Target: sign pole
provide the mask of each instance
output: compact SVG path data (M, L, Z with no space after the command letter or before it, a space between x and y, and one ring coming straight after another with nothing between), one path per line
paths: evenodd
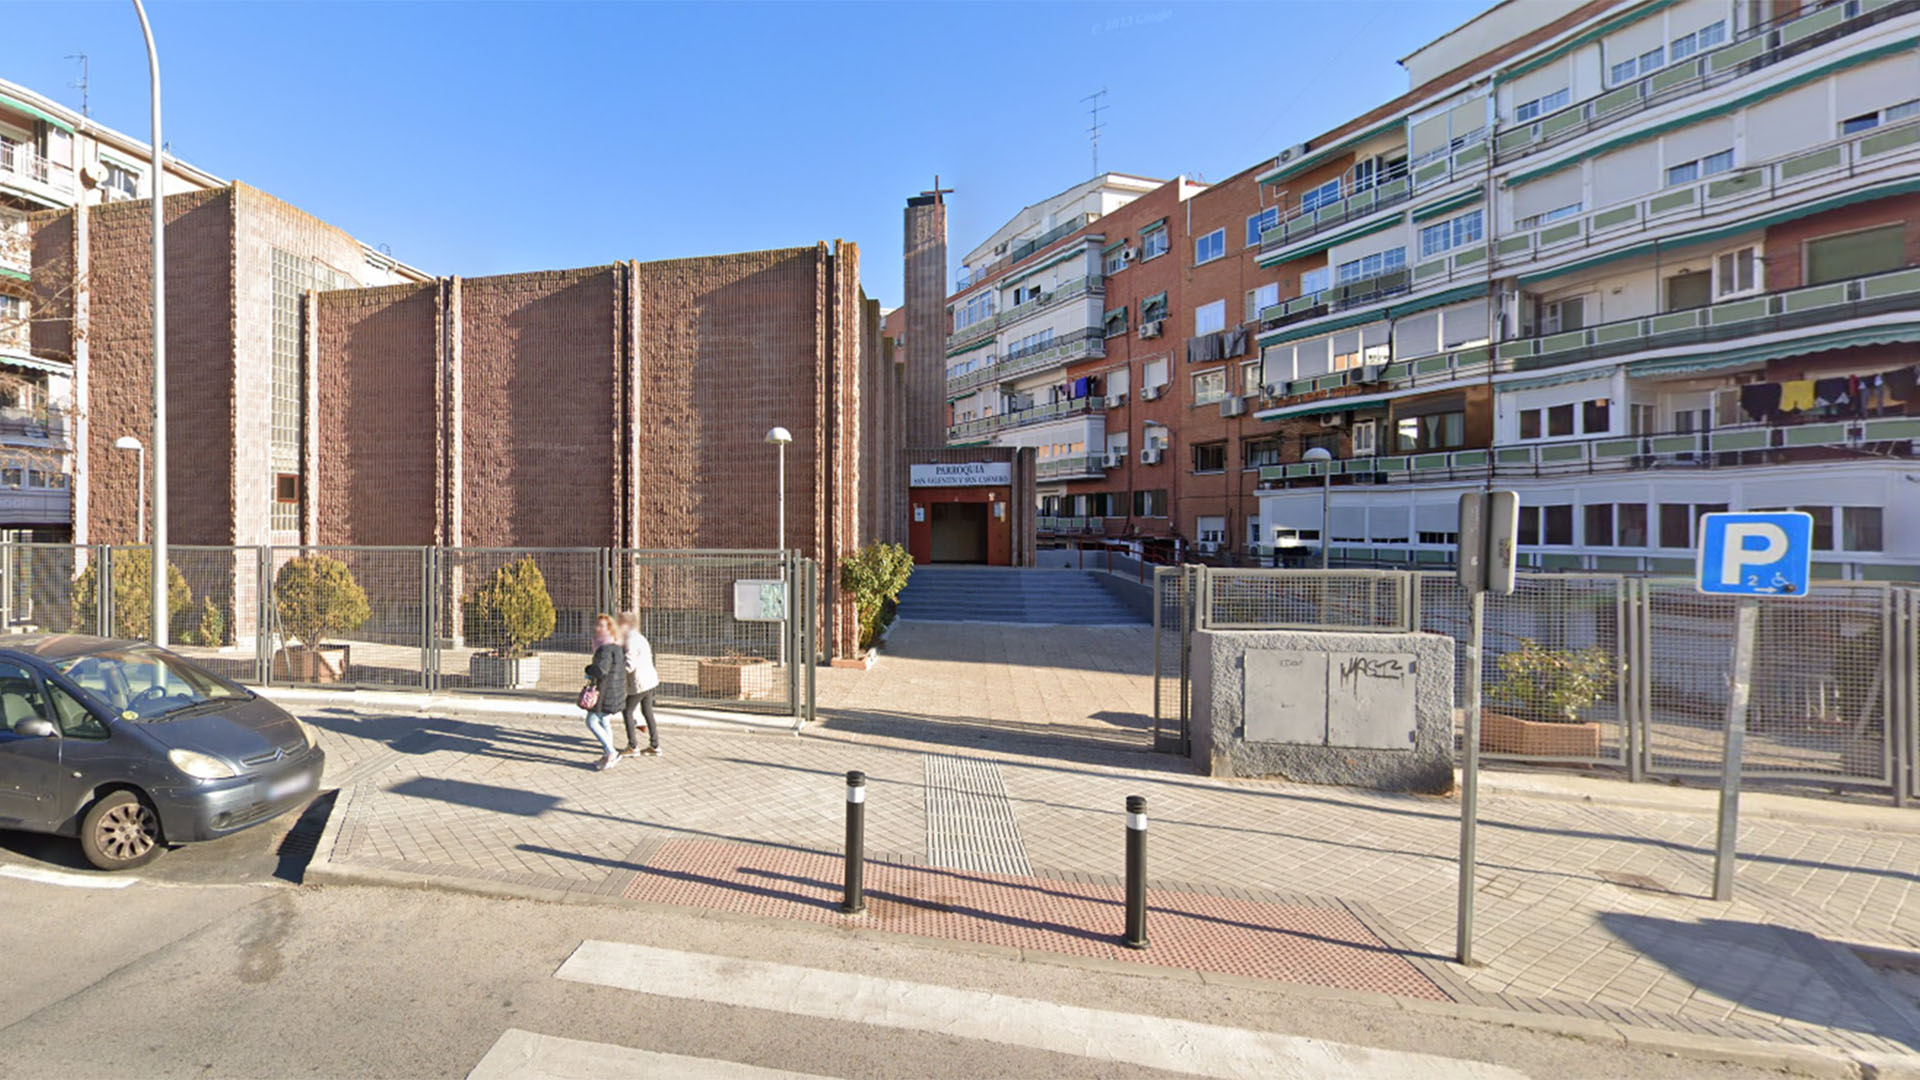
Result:
M1758 603L1754 596L1742 596L1737 603L1732 678L1726 720L1716 856L1712 898L1717 901L1732 900L1736 857L1739 800L1744 743L1751 686Z
M1474 921L1474 886L1477 869L1477 799L1482 701L1481 674L1485 600L1485 590L1474 590L1469 597L1469 636L1465 668L1466 692L1461 800L1461 826L1457 912L1457 963L1471 965Z

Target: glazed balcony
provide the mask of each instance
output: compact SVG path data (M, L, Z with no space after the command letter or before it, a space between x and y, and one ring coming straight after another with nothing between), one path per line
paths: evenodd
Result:
M956 396L975 387L1008 381L1043 370L1105 355L1105 336L1099 328L1087 328L1056 338L1043 348L1012 352L996 363L948 379L947 389L949 396Z
M1104 294L1104 277L1100 275L1086 275L1063 284L1057 288L1025 303L998 313L991 319L984 319L947 338L947 347L950 352L960 346L980 341L998 330L1021 322L1032 316L1055 308L1072 299L1084 296L1099 296Z
M1085 479L1098 479L1104 477L1108 459L1103 454L1079 454L1050 459L1038 463L1036 473L1039 481L1055 481Z
M1096 412L1105 413L1104 399L1096 396L1071 399L962 422L948 427L947 434L949 443L969 441L1001 431Z

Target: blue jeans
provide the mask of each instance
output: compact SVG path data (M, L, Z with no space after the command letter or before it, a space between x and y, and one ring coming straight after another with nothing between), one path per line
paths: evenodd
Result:
M590 731L601 745L605 754L611 756L616 753L610 724L615 714L593 711L589 711L586 716L586 722Z

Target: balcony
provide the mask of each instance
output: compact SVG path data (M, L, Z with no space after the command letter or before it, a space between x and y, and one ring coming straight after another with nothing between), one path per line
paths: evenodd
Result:
M1077 517L1041 516L1036 519L1038 532L1056 535L1067 534L1105 534L1106 519L1101 517Z
M12 407L0 407L0 444L37 447L66 447L70 445L70 431L67 418L63 415Z
M1259 418L1272 419L1307 409L1350 388L1357 395L1370 386L1384 392L1430 387L1494 373L1523 372L1688 345L1702 345L1848 321L1888 313L1920 311L1920 266L1873 275L1731 300L1701 308L1635 317L1555 334L1521 338L1413 359L1392 361L1380 369L1356 368L1286 382L1277 387L1279 398L1320 397L1260 411ZM1697 355L1680 358L1690 366L1703 360Z
M1671 224L1728 214L1744 207L1756 212L1797 196L1816 198L1834 193L1835 184L1884 172L1888 179L1909 177L1920 152L1920 119L1868 130L1806 150L1791 156L1716 175L1564 219L1519 230L1495 242L1495 261L1502 266L1562 257L1585 249L1636 241L1640 235ZM1424 263L1414 267L1417 281L1444 271L1444 267Z
M947 348L952 351L957 345L978 341L1001 328L1010 326L1076 297L1091 295L1099 296L1104 294L1104 277L1100 275L1086 275L1064 284L1027 302L998 313L990 320L984 319L947 338Z
M9 141L0 142L0 185L57 207L71 204L75 196L74 176L70 168L49 161L25 144Z
M1568 108L1503 132L1496 141L1495 159L1504 165L1581 135L1607 127L1646 110L1693 95L1891 19L1920 10L1920 0L1846 0L1754 26L1718 48L1690 57Z
M947 428L947 438L949 443L985 436L1000 431L1098 411L1104 413L1104 399L1097 396L1088 396L1004 413L951 425Z
M978 268L971 269L958 284L958 288L964 289L1004 269L1009 268L1029 257L1040 252L1054 243L1088 226L1098 219L1098 215L1088 213L1064 222L1037 237L1013 244L1007 254Z
M950 397L979 386L1006 381L1035 372L1085 359L1099 358L1105 355L1105 336L1099 328L1086 328L1055 339L1047 347L1027 352L1013 352L995 364L968 372L948 380L947 389Z
M1413 275L1405 267L1373 277L1354 280L1268 307L1260 311L1259 332L1266 333L1288 325L1363 306L1408 293L1413 290Z
M9 271L21 277L31 273L31 247L26 215L0 207L0 273Z
M1100 454L1081 454L1049 459L1038 463L1036 474L1039 481L1054 481L1084 479L1098 479L1104 477L1107 466L1105 457Z
M1398 483L1482 481L1489 475L1511 479L1643 470L1706 469L1842 459L1857 460L1863 452L1882 457L1913 458L1920 435L1920 418L1892 416L1865 420L1815 420L1795 425L1740 425L1704 432L1625 436L1504 445L1495 448L1343 459L1329 463L1335 476L1357 483ZM1261 486L1283 487L1290 482L1322 483L1323 467L1318 463L1299 462L1260 469Z

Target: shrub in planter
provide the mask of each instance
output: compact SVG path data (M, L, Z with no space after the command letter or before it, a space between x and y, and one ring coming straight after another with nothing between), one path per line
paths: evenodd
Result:
M842 561L842 585L854 599L860 630L860 645L862 649L871 647L878 635L884 614L891 608L907 585L913 570L912 557L904 546L875 541Z
M344 646L324 647L324 637L360 628L372 617L366 595L344 563L323 554L304 555L285 564L276 576L273 593L278 617L283 629L300 643L299 649L280 648L274 657L275 677L317 682L334 682L346 677L347 651Z
M225 621L224 614L211 597L203 597L196 626L181 637L184 642L205 647L217 647L224 644L225 636Z
M1481 745L1484 750L1541 756L1598 756L1600 749L1600 725L1584 720L1584 712L1610 693L1616 678L1613 659L1606 650L1596 647L1577 650L1549 649L1530 639L1523 639L1519 648L1501 656L1497 664L1501 677L1488 694L1491 701L1510 712L1486 712L1482 719Z
M152 624L152 550L147 548L115 548L111 555L111 626L98 630L105 636L141 640L150 639ZM72 594L77 627L96 616L98 596L98 561L92 561L74 580ZM168 592L169 628L191 607L192 595L178 567L168 564Z
M700 696L738 700L770 699L775 696L778 666L766 658L730 652L720 657L700 659L697 664L698 689Z
M533 654L532 644L552 636L558 617L541 570L530 555L500 567L466 599L463 612L463 628L467 642L483 649L469 659L470 677L480 685L520 688L532 687L539 679L538 657Z

